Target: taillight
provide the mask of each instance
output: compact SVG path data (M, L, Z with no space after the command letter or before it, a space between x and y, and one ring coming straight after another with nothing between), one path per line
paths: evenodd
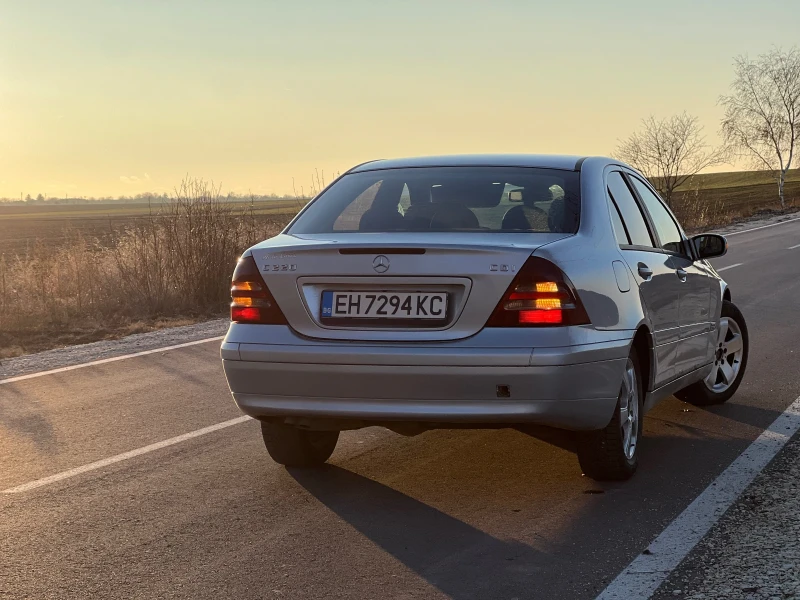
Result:
M560 269L547 260L537 257L530 257L517 274L487 323L486 327L530 327L576 325L589 324L588 316L572 284Z
M239 259L234 272L231 285L231 302L230 307L231 321L239 323L286 324L286 320L264 281L252 256L248 254Z

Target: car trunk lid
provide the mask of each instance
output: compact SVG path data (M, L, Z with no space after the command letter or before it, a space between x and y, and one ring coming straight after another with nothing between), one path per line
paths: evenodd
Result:
M565 236L561 234L420 234L408 233L374 234L359 233L334 235L279 236L255 247L251 251L260 272L292 328L308 337L340 340L383 341L451 340L471 336L482 328L523 264L537 247ZM362 312L370 300L370 296L386 296L386 313L393 311L391 302L404 306L393 314L377 315L377 305L367 317L330 317L331 303L338 298L341 305L363 300ZM423 310L445 306L435 304L434 297L446 297L446 309L443 316L435 319L423 314L403 314L403 310L416 309L422 302Z

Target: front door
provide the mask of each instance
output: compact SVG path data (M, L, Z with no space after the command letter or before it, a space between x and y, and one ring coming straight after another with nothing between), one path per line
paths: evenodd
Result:
M680 372L687 373L706 365L712 361L716 340L716 324L712 314L719 301L720 290L719 281L709 275L708 270L702 263L696 263L690 258L683 256L673 256L672 260L678 270L678 274L686 279L680 307L681 344L679 348L678 363Z
M702 264L695 265L689 243L681 231L674 217L655 193L644 181L634 176L629 176L630 180L653 224L659 239L660 246L670 254L675 276L680 281L681 295L679 314L680 336L676 366L678 376L686 374L709 363L715 341L711 313L712 306L716 306L716 299L719 293L719 285L708 276Z

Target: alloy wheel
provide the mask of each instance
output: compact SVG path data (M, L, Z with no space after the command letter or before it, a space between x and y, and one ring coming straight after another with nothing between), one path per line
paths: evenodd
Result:
M715 393L722 393L732 386L737 378L741 367L744 350L744 341L740 327L734 319L724 316L719 322L717 345L714 356L714 364L711 372L704 381L708 389Z
M619 418L623 440L623 450L627 459L631 460L635 454L638 441L639 429L639 395L634 364L632 360L628 359L623 379L619 403Z

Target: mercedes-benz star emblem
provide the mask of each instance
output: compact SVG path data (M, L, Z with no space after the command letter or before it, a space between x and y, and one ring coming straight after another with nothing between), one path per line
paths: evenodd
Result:
M388 258L384 255L379 255L374 258L373 263L373 268L377 273L381 274L387 272L390 266L390 262Z

